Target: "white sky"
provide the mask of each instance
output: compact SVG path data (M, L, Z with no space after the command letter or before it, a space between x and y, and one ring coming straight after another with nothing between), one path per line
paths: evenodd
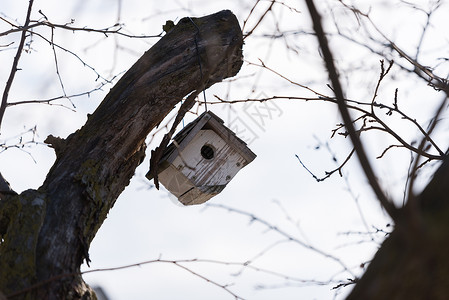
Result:
M208 105L210 109L229 124L238 119L248 125L242 138L251 138L250 148L258 157L239 173L221 194L207 203L221 204L253 214L302 241L340 258L357 275L362 271L358 266L369 259L378 247L377 243L358 243L369 238L365 235L343 235L349 231L366 231L356 204L356 198L368 226L384 229L389 220L380 209L354 159L344 169L348 182L336 175L319 184L299 164L295 154L319 177L336 166L326 148L315 149L319 141L327 142L335 125L341 122L337 110L331 104L281 100L265 104L273 108L273 115L262 119L252 119L246 112L253 112L264 104L236 105ZM90 251L91 267L83 266L83 270L115 267L162 258L167 260L202 259L230 262L254 261L254 266L305 280L323 281L349 278L334 261L292 242L282 242L285 238L248 217L205 205L186 207L179 205L163 188L159 191L150 188L144 176L148 169L148 155L130 184L120 197L92 243ZM233 299L232 295L172 264L153 263L117 271L92 272L84 277L89 284L102 286L111 300L138 299ZM269 66L291 79L330 94L314 38L308 35L291 35L285 41L299 53L286 50L283 38L272 44L260 34L276 32L273 19L270 14L259 30L245 41L244 54L246 60L257 64L259 57ZM220 284L234 284L228 288L244 299L333 299L335 292L330 285L284 286L292 281L247 269L239 276L234 276L242 267L197 262L183 265ZM87 113L92 113L111 86L107 86L87 97L72 98L76 112L56 106L32 105L8 108L3 122L0 142L15 136L37 125L37 141L42 142L48 134L64 137L84 124ZM200 16L231 8L242 25L255 1L153 1L123 0L120 20L131 33L151 35L160 33L165 20L171 19L176 21L185 16ZM55 41L73 51L105 77L114 74L126 71L158 38L143 40L111 37L104 39L102 35L56 31ZM17 77L10 95L10 101L47 98L61 95L61 87L56 76L52 48L35 36L31 51L23 55ZM40 18L39 9L54 23L66 23L75 20L74 26L101 28L117 23L117 1L63 1L35 0L33 18ZM22 149L11 149L0 154L0 171L16 191L39 187L55 158L52 150L42 144ZM362 100L371 97L379 72L379 58L343 39L331 39L339 66L344 70L360 66L355 72L342 73L348 97ZM403 5L391 2L388 7L381 6L382 1L370 1L374 21L389 20L378 25L404 49L413 51L426 18ZM284 95L307 96L311 94L264 70L258 79L257 75L235 82L217 84L206 92L208 101L214 101L214 94L235 99L264 95ZM425 84L409 81L395 66L392 71L399 82L385 84L378 97L390 105L396 87L400 87L400 102L424 124L441 98L438 94L430 94ZM59 68L67 95L96 88L96 74L71 55L58 50ZM400 202L410 156L408 152L392 151L375 166L388 193ZM296 13L277 5L275 12L281 30L310 31L309 16L301 1L285 1L302 12ZM433 66L435 57L447 54L442 46L448 42L444 39L437 39L439 33L436 28L428 38L432 47L423 48L425 62ZM5 0L0 9L3 17L20 21L24 19L27 1ZM392 140L384 135L373 134L366 139L370 156L377 157ZM0 80L2 91L8 75L14 50L0 51ZM339 161L343 161L351 147L341 136L332 139L330 145ZM341 17L339 25L356 36L364 36L354 31L356 20L340 9L333 11ZM395 120L397 130L410 137L416 134L416 129ZM260 68L245 64L238 76L259 74ZM0 46L19 39L18 34L0 38ZM267 1L250 19L247 29L252 27ZM335 32L330 16L326 14L326 25ZM161 137L159 133L148 148L155 148ZM10 26L0 21L0 31L9 30ZM337 298L341 298L350 290L346 287ZM38 31L50 37L49 28ZM197 116L189 115L185 120L186 124ZM71 107L66 99L58 103ZM115 42L119 42L120 50L115 52ZM328 10L336 1L321 8ZM377 233L376 240L381 241L382 235ZM256 289L259 285L273 288ZM414 1L421 5L428 1Z

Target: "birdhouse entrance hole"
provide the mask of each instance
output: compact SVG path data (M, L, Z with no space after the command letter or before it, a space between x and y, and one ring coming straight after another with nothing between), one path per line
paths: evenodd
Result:
M202 157L208 160L213 159L214 157L215 152L213 148L209 145L203 145L200 152L201 152Z

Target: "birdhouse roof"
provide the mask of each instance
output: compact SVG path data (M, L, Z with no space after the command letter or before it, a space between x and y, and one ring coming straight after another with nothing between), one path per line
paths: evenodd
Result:
M236 136L234 132L224 125L224 121L210 111L206 111L197 118L182 129L173 139L174 141L168 146L161 159L159 166L159 172L163 171L178 155L178 153L184 149L200 130L204 129L208 129L212 130L238 152L248 163L255 159L256 155L247 147L245 142Z

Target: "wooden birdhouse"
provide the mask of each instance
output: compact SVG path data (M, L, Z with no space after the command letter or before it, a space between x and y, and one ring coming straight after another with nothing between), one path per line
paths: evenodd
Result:
M167 190L177 197L179 201L185 205L201 204L220 193L237 173L257 157L235 133L225 126L223 120L208 110L182 129L174 138L172 143L168 146L159 163L158 172L158 178ZM146 177L151 180L150 171Z

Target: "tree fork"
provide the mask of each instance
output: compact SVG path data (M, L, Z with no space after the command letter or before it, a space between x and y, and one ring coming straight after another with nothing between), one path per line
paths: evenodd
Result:
M145 157L145 138L185 96L199 93L205 88L237 74L242 64L242 33L236 17L228 9L202 18L184 18L138 60L110 91L83 127L64 140L50 136L46 141L55 148L57 158L42 186L37 190L28 190L19 195L5 195L0 202L0 235L4 240L0 245L0 291L10 299L28 298L47 299L92 299L96 296L84 282L79 274L83 258L89 263L88 250L91 242L118 197L128 184L136 169Z

